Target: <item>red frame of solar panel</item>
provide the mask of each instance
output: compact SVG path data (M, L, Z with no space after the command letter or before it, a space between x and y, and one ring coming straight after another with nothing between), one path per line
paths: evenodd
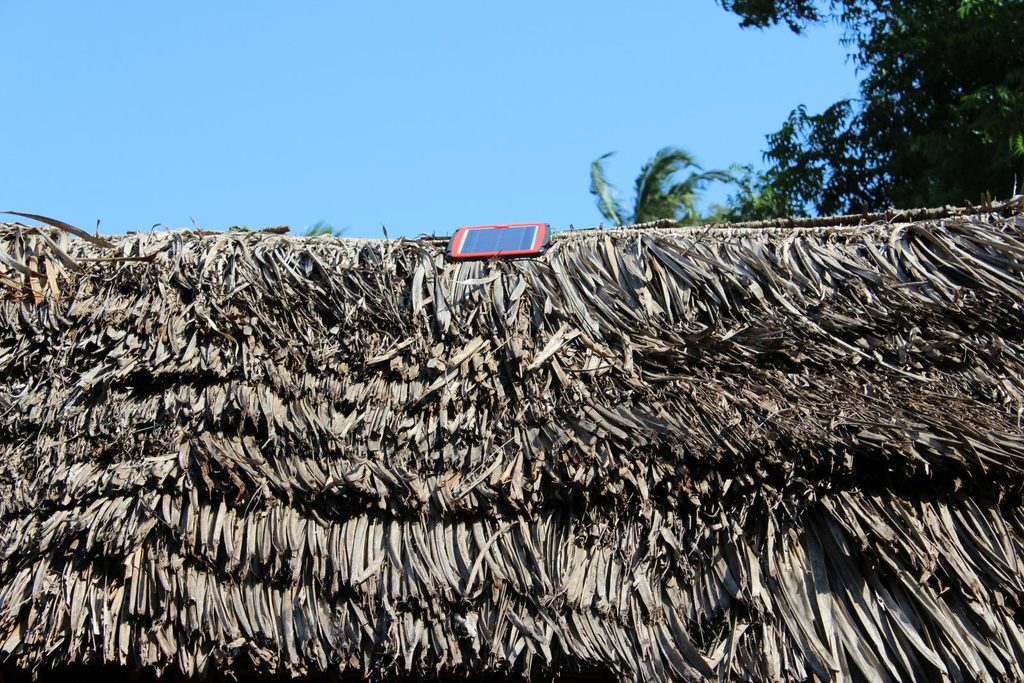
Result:
M449 242L448 254L451 259L483 259L497 257L532 256L541 254L548 243L549 227L546 223L519 223L515 224L507 224L472 226L468 226L458 229ZM476 252L461 252L467 234L471 231L511 228L515 227L536 227L536 234L533 245L528 249Z

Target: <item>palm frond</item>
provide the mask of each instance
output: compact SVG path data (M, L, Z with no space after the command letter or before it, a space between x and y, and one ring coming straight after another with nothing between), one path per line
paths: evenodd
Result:
M642 167L641 172L636 181L636 203L634 211L634 222L643 222L665 218L675 218L676 208L664 190L673 175L683 168L698 167L690 154L681 148L665 147L658 151L653 159Z
M676 212L672 216L681 222L690 224L700 222L704 219L697 206L701 193L706 186L713 182L735 182L736 178L728 171L716 169L689 174L685 180L670 186L666 192L667 204L671 205Z
M729 171L720 169L713 169L715 170L706 171L696 174L695 182L706 184L712 182L725 182L729 183L736 182L737 179L735 175Z
M339 237L344 234L344 229L336 228L323 221L319 221L308 228L305 233L305 236L310 237L322 236L326 235Z
M615 153L609 152L594 160L591 165L591 180L590 191L597 199L597 206L603 217L617 225L622 225L628 222L623 219L623 210L615 197L615 189L607 180L605 176L602 161Z
M682 223L694 223L699 221L700 215L697 209L697 204L699 200L699 190L691 181L692 176L683 181L670 186L666 192L664 204L672 209L672 218Z
M735 177L729 171L714 169L705 172L688 151L677 147L665 147L658 151L652 159L643 166L635 182L635 201L631 217L626 215L614 197L614 189L605 179L602 161L612 154L606 154L593 162L591 169L591 191L598 199L598 208L606 218L618 224L631 223L642 223L664 219L679 220L683 222L696 222L701 218L697 209L700 191L710 182L736 182ZM686 169L693 169L683 181L673 182L675 176Z

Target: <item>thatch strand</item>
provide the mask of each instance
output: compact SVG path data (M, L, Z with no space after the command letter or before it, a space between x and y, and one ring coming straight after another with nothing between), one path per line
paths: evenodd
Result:
M58 227L3 226L0 238L0 656L24 671L95 662L182 672L362 672L369 675L507 672L528 676L600 668L623 680L781 679L1024 680L1024 429L1024 219L1005 206L993 212L844 228L637 230L563 236L542 259L452 264L429 242L295 238L269 233L200 234L175 230L110 238L113 249L73 237Z

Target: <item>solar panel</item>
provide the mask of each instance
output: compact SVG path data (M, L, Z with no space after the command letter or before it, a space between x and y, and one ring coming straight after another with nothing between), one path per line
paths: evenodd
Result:
M541 254L549 243L549 229L547 224L538 223L472 226L460 228L451 239L448 246L448 257L455 259L482 259L486 258L534 256Z

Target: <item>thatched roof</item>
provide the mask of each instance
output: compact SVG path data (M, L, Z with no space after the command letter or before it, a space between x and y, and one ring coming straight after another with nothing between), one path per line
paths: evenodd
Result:
M870 680L1024 679L1024 427L1024 222L1018 201L982 211L956 210L745 227L592 231L558 235L542 259L446 264L442 244L430 240L362 241L252 233L161 232L88 240L55 228L9 224L0 229L0 647L9 674L99 662L186 675L345 672L379 676L603 672L623 680L863 678Z

